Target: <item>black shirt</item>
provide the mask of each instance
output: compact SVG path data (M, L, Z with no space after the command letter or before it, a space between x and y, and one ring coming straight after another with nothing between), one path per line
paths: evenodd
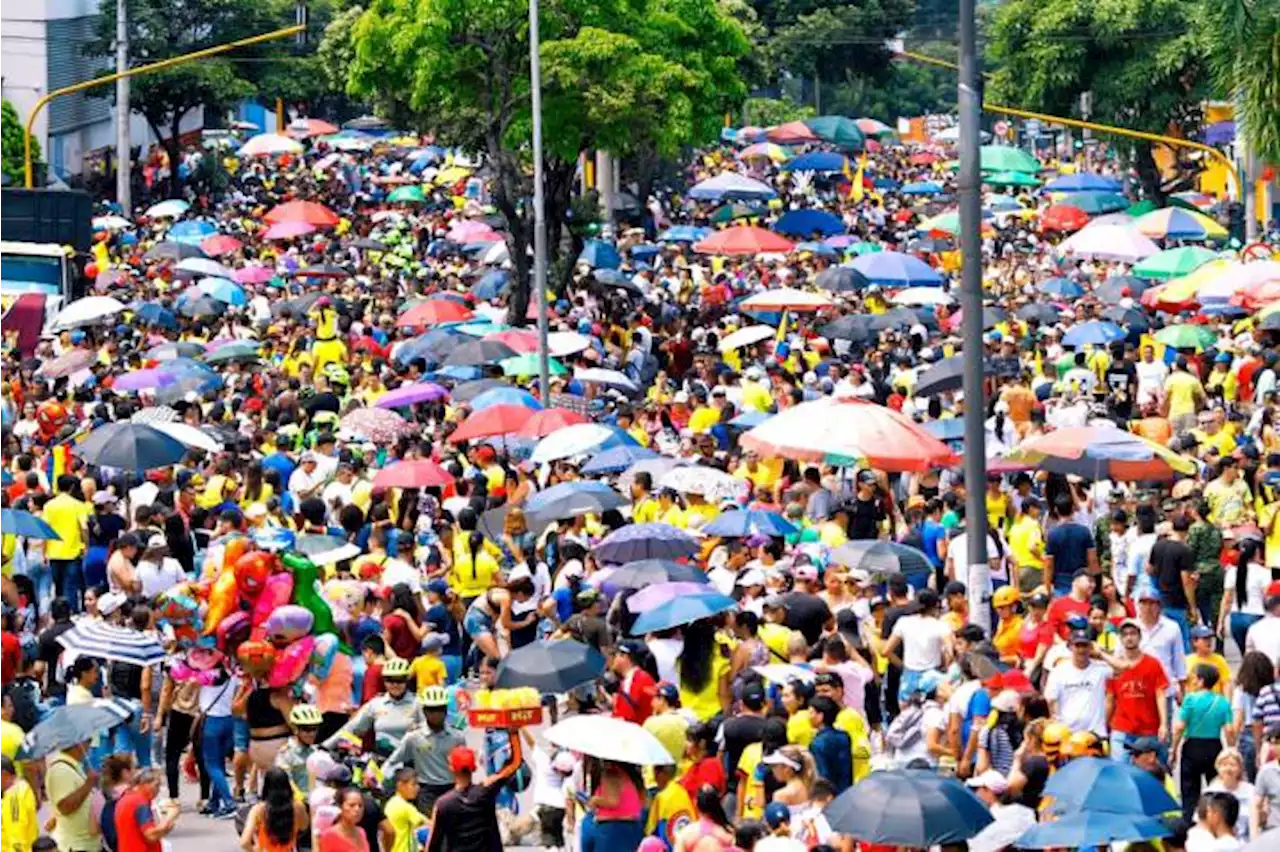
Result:
M337 415L341 410L341 403L338 397L331 392L325 391L312 395L302 406L308 415L312 416L321 411L329 411Z
M127 527L126 521L120 515L113 513L93 514L88 523L88 545L96 547L108 547Z
M39 634L37 641L36 659L45 663L45 692L46 696L65 695L66 687L58 678L57 668L59 659L63 651L63 647L57 640L61 635L74 627L74 623L69 620L64 622L56 622Z
M1035 810L1039 809L1044 789L1050 774L1047 758L1042 755L1030 755L1025 757L1022 762L1022 772L1027 778L1027 782L1017 800L1018 803Z
M742 754L748 745L762 741L766 720L764 716L746 715L737 715L725 720L722 728L727 765L735 770ZM736 790L737 774L734 770L728 780L728 790Z
M1160 592L1163 606L1167 608L1187 609L1188 603L1182 584L1182 574L1196 571L1193 551L1184 543L1173 539L1164 538L1157 541L1149 554L1149 562L1155 573L1156 582Z
M1130 419L1132 414L1134 397L1137 386L1137 375L1136 368L1133 364L1126 361L1120 361L1111 365L1105 372L1105 386L1113 401L1113 408L1117 418Z
M849 506L849 525L848 534L851 539L858 540L874 539L878 537L877 523L885 518L881 501L877 499L865 500L856 497Z
M379 848L380 826L384 818L382 809L375 798L367 793L362 793L363 813L360 824L361 830L365 833L367 841L371 850Z
M469 787L450 791L437 800L435 808L436 816L429 839L428 852L502 852L503 848L496 812L496 801L503 784L474 784Z
M784 599L787 610L785 623L787 627L801 632L810 646L814 645L820 639L826 624L831 619L831 613L827 604L817 596L807 593L795 592L786 595Z

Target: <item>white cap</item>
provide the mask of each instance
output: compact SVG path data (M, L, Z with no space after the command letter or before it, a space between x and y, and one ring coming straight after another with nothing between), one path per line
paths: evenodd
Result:
M149 537L146 544L147 549L156 549L167 548L168 545L166 537L162 535L157 534Z
M567 560L561 570L562 575L566 577L581 577L585 575L585 569L581 560L575 559Z
M1002 794L1009 788L1008 780L998 770L991 769L967 780L966 785L974 789L985 788L998 795Z
M532 573L527 564L521 563L514 567L509 574L507 578L508 583L513 583L525 579L532 579Z
M752 380L758 380L762 378L763 374L762 370L757 366L754 365L747 368L744 373L745 378Z
M687 404L689 401L689 394L685 391L681 390L676 392L672 400L676 403Z
M101 615L108 616L112 614L120 608L126 602L126 597L122 594L118 592L109 592L98 598L98 610Z

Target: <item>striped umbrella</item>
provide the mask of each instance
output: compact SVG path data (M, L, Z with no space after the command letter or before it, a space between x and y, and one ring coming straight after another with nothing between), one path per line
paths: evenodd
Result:
M159 641L143 632L98 621L83 621L57 638L64 648L83 656L132 664L146 667L161 664L168 656Z

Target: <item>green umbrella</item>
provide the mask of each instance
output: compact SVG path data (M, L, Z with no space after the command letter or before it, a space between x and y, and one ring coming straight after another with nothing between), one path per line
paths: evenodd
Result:
M1136 218L1162 208L1159 204L1150 199L1144 199L1128 207L1125 212ZM1175 197L1169 197L1165 206L1170 207L1176 207L1195 212L1203 212L1189 202Z
M259 353L260 344L255 341L235 341L221 346L204 356L203 360L207 363L213 364L245 359L256 358Z
M1007 146L993 145L981 146L980 153L980 163L982 172L1021 172L1035 174L1042 168L1042 164L1034 157L1028 153L1020 149Z
M715 211L710 218L713 223L722 224L739 219L751 218L764 215L768 212L764 208L751 206L739 203L723 205Z
M1179 325L1163 328L1154 335L1154 340L1176 349L1192 349L1201 350L1216 343L1217 335L1207 328L1201 326L1187 325Z
M1003 187L1008 186L1033 187L1040 185L1041 181L1028 172L1010 171L996 173L983 178L983 182L990 185Z
M1129 200L1118 193L1106 192L1080 192L1064 196L1057 203L1079 209L1091 216L1123 211L1129 207Z
M1185 246L1162 251L1143 260L1133 268L1132 274L1141 278L1170 279L1189 274L1202 265L1219 257L1217 253L1198 246Z
M843 116L829 115L806 120L804 123L815 135L828 142L847 149L860 150L864 147L865 136L854 120Z
M518 377L522 378L537 375L540 371L539 356L537 352L532 353L525 353L502 360L500 364L505 376ZM564 365L554 358L548 358L549 374L554 375L567 375L569 371Z
M394 203L423 203L427 200L420 186L413 185L399 187L391 192L387 200Z
M884 250L881 244L865 242L855 242L845 249L846 255L856 256L860 256L865 254L878 253Z

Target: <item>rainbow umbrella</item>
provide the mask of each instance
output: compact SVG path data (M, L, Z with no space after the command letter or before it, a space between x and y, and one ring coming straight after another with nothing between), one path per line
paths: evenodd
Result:
M1107 478L1118 481L1171 480L1176 472L1194 476L1198 469L1194 460L1180 455L1156 443L1113 426L1062 427L1051 433L1024 441L1005 454L1002 460L1009 468L1023 465L1065 475L1077 475L1095 480Z
M1201 213L1175 207L1171 207L1148 212L1135 220L1134 225L1140 233L1153 239L1173 239L1196 240L1225 239L1228 235L1227 230L1211 218Z

